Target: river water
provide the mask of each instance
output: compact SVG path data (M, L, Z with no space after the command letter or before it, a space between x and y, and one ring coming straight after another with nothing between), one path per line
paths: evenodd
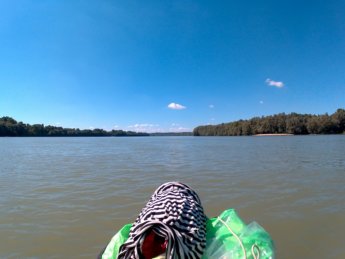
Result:
M345 135L333 136L235 137L178 137L86 138L0 138L0 258L94 258L123 224L134 221L140 211L156 188L162 183L169 181L181 181L191 186L200 195L206 214L210 217L217 215L227 208L234 208L246 222L256 221L270 233L275 242L277 258L345 258Z

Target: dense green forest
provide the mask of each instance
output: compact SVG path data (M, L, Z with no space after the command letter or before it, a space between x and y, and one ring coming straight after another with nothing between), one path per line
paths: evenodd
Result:
M137 132L118 130L106 131L102 129L95 129L91 130L85 129L81 130L77 128L67 128L52 126L45 126L42 124L36 124L32 125L19 122L10 117L2 117L0 120L0 136L33 136L38 137L49 136L53 136L57 137L66 136L70 137L71 136L82 137L89 136L91 137L98 136L147 136L150 134L144 133L135 133Z
M297 135L316 134L338 134L345 133L345 109L338 109L336 112L330 115L327 114L321 115L299 114L295 113L287 114L283 113L270 116L257 117L247 120L241 120L233 122L216 125L209 125L196 127L193 131L193 136L238 136L245 135L268 134L293 134Z

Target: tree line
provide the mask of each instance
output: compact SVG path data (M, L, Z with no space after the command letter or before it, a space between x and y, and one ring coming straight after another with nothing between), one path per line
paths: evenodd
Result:
M150 133L150 136L193 136L193 133L191 132L157 132L153 133Z
M224 123L217 125L208 125L196 127L193 131L193 136L244 136L260 134L292 134L296 135L317 134L338 134L345 133L345 109L338 109L336 112L330 115L326 114L320 115L302 114L292 113L288 114L282 113L270 116L257 117L247 120L241 120L228 123Z
M130 131L116 130L106 131L102 129L97 128L92 130L86 129L81 130L78 128L67 128L52 126L51 125L45 126L42 124L33 124L33 125L22 123L24 122L18 122L14 119L10 117L6 116L0 118L0 136L18 136L49 137L47 136L56 137L83 137L114 136L118 137L123 136L147 136L150 134L144 133L139 133Z

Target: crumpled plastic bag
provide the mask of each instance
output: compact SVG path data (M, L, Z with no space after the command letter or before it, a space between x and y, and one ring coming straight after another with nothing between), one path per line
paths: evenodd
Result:
M250 258L254 259L257 258L264 259L262 258L273 259L275 256L274 244L269 234L257 223L253 222L247 225L243 222L234 209L227 209L218 217L209 219L207 223L207 236L206 247L202 259L225 259ZM243 248L241 245L242 242Z
M127 241L132 224L126 224L115 234L107 246L104 252L103 251L102 259L117 259L118 254L120 246Z

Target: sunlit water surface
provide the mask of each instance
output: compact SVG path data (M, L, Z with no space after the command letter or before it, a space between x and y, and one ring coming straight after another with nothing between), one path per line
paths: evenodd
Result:
M133 222L155 189L162 183L169 181L181 181L188 184L200 194L207 216L215 216L227 208L235 208L243 219L248 223L255 220L270 233L275 242L278 258L345 258L344 234L345 230L345 136L334 136L244 137L177 137L101 138L0 138L0 258L94 258L123 224Z

